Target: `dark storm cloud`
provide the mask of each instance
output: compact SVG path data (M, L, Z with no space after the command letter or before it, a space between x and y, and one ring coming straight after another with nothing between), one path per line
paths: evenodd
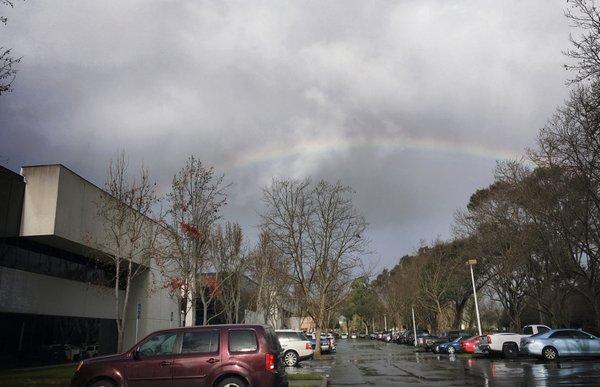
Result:
M227 218L242 222L254 236L260 202L260 188L273 178L289 176L339 179L355 188L358 203L370 222L373 248L386 266L418 246L419 241L448 236L453 210L464 205L473 189L490 183L495 153L517 153L534 141L536 131L566 95L561 50L568 45L568 26L563 17L563 1L413 1L393 2L335 1L329 2L175 2L157 1L97 2L65 1L17 3L15 10L6 9L10 24L2 29L1 41L23 57L14 93L0 97L0 152L13 170L24 164L61 162L101 185L107 160L123 147L134 162L144 160L163 187L189 154L196 154L209 165L217 165L233 184ZM456 153L432 147L331 147L286 155L284 151L304 142L342 144L373 140L383 143L400 138L457 143ZM268 157L268 149L281 150L278 157Z

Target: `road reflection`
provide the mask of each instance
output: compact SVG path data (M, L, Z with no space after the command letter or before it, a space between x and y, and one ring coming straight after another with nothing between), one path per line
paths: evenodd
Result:
M500 381L513 381L517 384L541 386L547 386L559 384L568 385L600 385L600 361L596 359L568 359L558 362L548 362L527 358L520 358L512 360L487 358L483 357L471 357L467 355L452 355L442 356L438 355L431 358L439 361L460 362L464 363L469 373L483 378L486 385Z

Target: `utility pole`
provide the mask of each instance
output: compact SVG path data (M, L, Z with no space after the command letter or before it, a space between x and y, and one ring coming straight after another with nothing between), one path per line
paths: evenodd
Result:
M477 260L475 259L471 259L467 261L467 263L470 267L470 271L472 282L473 290L476 313L477 323L479 336L482 336L481 324L477 298L475 282L474 278L473 265L477 264Z
M417 334L415 318L414 307L412 307L412 315L413 325L414 343L415 348L417 345Z
M388 332L387 331L387 317L388 316L384 315L384 331Z

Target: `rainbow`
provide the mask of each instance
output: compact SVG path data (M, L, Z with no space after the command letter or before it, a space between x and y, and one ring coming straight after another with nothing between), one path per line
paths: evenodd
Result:
M471 156L485 159L498 160L518 159L522 157L521 153L516 152L505 149L495 148L479 144L450 141L425 137L417 138L401 137L403 138L376 138L354 139L327 138L321 139L299 141L290 145L275 144L266 146L240 153L237 157L216 165L218 170L227 170L243 168L267 162L290 158L332 153L363 149L377 149L390 152L406 150L418 150L422 151Z

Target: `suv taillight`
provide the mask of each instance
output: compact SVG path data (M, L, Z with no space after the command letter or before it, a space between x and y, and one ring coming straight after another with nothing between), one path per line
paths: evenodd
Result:
M312 346L310 342L306 342L305 345L305 349L310 350L312 349Z
M275 355L271 354L272 353L267 353L265 357L265 370L270 371L274 370L275 368Z
M487 343L488 345L492 343L491 336L487 336Z

